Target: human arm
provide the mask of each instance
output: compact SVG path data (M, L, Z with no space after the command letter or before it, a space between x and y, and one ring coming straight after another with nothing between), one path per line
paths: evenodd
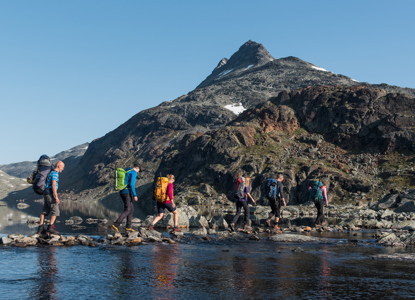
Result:
M167 195L170 200L172 204L173 209L175 206L173 199L173 185L172 183L168 183L167 188Z
M247 197L248 195L249 197L253 202L254 203L256 204L255 200L253 198L250 194L251 193L247 193Z
M137 172L136 171L132 171L131 173L130 184L131 191L135 201L139 200L138 199L135 188L135 184L137 176Z
M277 186L278 190L279 196L282 201L283 201L284 205L284 207L286 207L285 196L283 190L283 186L282 182L278 182L278 188Z
M325 186L323 186L322 189L322 193L326 203L326 207L328 207L328 203L327 190Z
M52 191L57 204L61 203L60 202L60 200L58 198L57 189L56 185L57 181L56 180L52 180Z

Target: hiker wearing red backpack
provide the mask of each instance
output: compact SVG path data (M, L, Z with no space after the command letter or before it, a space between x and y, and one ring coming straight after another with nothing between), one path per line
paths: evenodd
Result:
M309 186L310 196L310 200L314 201L315 205L317 209L317 217L315 221L315 225L326 225L323 208L324 208L324 203L326 207L328 207L327 188L326 190L327 182L328 181L316 181Z
M251 195L250 195L249 191L250 177L245 177L239 176L235 189L236 191L235 195L237 212L233 220L229 226L231 231L235 231L235 225L238 220L243 206L244 210L244 230L249 226L249 221L250 211L248 203L248 196L255 204L255 201Z

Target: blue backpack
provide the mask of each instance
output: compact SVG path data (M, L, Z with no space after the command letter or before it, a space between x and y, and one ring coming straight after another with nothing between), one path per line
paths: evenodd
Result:
M309 197L309 199L315 202L316 203L320 202L324 198L322 193L322 189L321 189L323 185L320 181L316 181L310 185L311 189Z
M275 179L271 178L266 181L265 194L268 198L272 199L276 199L277 197L278 190L277 189L277 183L278 183Z

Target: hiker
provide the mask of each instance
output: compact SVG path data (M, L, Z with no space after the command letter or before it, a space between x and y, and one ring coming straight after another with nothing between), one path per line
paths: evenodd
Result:
M135 161L133 165L133 168L129 168L125 169L126 173L125 174L125 178L124 183L126 187L120 191L120 196L124 203L124 210L119 217L114 223L111 228L114 232L119 232L118 228L121 224L125 218L127 218L126 225L126 232L133 232L135 231L131 228L131 224L133 216L134 208L132 200L137 201L138 199L135 188L135 184L137 176L137 173L141 171L141 166L139 162Z
M167 201L165 202L161 202L157 201L157 209L158 215L151 223L149 227L149 230L154 230L154 225L163 218L164 214L164 210L167 209L168 211L173 213L174 219L174 231L176 232L180 232L180 229L178 227L178 214L176 206L174 203L173 198L173 183L175 179L174 175L170 175L165 176L168 178L168 183L166 189L166 193L168 197Z
M47 178L46 183L44 194L44 204L40 218L40 224L37 233L41 235L44 231L44 224L45 216L51 214L50 223L47 228L46 231L47 234L58 234L58 231L56 231L54 223L55 223L56 219L60 214L59 206L60 200L59 201L57 190L58 192L59 173L64 170L65 165L62 161L58 161L54 169L49 174Z
M249 191L250 178L249 177L245 177L244 197L236 199L236 205L237 211L235 216L233 220L230 224L229 226L232 232L233 231L235 230L235 225L239 218L241 214L242 206L244 209L244 229L246 229L249 224L250 211L248 203L248 197L254 202L252 203L256 203L255 201L250 194Z
M274 229L279 230L280 228L278 224L280 217L281 199L283 202L285 208L286 206L285 197L283 191L283 186L282 182L284 178L283 174L279 174L276 181L277 181L277 190L276 197L270 197L272 198L267 197L269 201L271 209L271 212L269 213L269 217L266 223L268 227L271 227L271 220L274 215L275 217L275 224Z
M310 197L314 198L314 202L317 209L317 217L315 221L315 226L322 225L326 225L324 213L323 208L324 208L324 204L323 199L325 200L325 206L328 207L327 188L327 181L323 181L321 182L317 181L317 182L312 183L309 188L309 191L312 191L313 187L316 186L315 190L317 190L313 193L310 193Z

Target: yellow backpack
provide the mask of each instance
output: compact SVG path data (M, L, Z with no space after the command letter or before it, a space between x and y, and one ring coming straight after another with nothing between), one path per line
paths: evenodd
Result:
M153 200L163 203L171 199L169 197L167 194L167 186L169 182L168 178L166 177L158 177L156 182L156 186L153 193Z

